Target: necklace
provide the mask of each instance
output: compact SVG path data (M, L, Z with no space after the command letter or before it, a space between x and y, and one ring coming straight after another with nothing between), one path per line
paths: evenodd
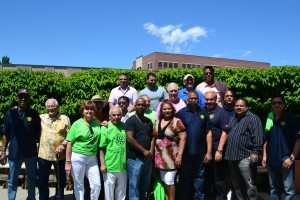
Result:
M19 119L23 119L25 115L25 112L18 112L18 115ZM21 113L21 114L20 115L20 113ZM23 114L22 115L22 113L23 113Z
M141 124L145 125L148 124L144 121L143 123L141 120L137 115L135 115L137 119L138 119Z

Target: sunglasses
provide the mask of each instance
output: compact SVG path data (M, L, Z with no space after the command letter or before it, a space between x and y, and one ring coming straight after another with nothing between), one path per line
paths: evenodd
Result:
M272 105L277 105L275 104L281 105L284 103L281 101L274 101L273 100Z
M89 127L89 130L91 134L94 134L93 130L91 125L87 126Z

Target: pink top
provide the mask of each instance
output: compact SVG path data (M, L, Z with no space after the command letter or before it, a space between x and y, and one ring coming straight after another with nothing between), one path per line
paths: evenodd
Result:
M186 107L186 103L181 99L178 100L180 101L176 104L172 103L172 105L173 105L175 109L175 113L176 113L181 109L185 107ZM160 113L161 102L160 102L157 107L156 114L156 119L157 123L159 121L159 117Z
M196 88L197 90L201 91L204 95L205 97L205 93L209 91L213 91L216 92L217 96L217 103L221 108L223 105L223 101L225 93L228 90L224 83L220 81L215 80L213 85L210 86L205 82L200 83Z

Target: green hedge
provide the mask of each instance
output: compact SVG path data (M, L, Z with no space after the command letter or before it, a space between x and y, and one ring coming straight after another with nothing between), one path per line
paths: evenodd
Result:
M60 111L70 117L71 122L79 118L78 109L83 100L90 99L93 95L98 94L104 98L108 99L110 90L118 85L118 74L123 73L127 73L131 81L131 85L139 91L147 86L145 81L148 71L141 71L99 68L75 73L70 77L66 78L62 73L40 71L36 72L25 70L8 70L0 71L0 124L3 124L4 113L14 105L16 96L16 91L20 88L26 88L30 90L31 94L31 106L36 109L41 113L46 112L44 105L45 101L49 98L56 98L61 105ZM270 96L275 93L281 93L286 97L288 110L299 116L300 112L300 67L294 66L286 66L282 67L273 67L269 70L253 69L241 69L219 68L215 69L215 78L224 82L228 88L234 90L238 97L246 97L253 112L259 115L264 123L266 116L271 109L270 100ZM203 81L203 71L199 69L167 69L156 73L158 77L158 85L167 86L169 82L177 82L181 89L183 86L183 78L185 74L190 73L195 77L197 84Z

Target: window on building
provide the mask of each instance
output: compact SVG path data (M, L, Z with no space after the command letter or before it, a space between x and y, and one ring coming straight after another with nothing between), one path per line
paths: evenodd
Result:
M174 63L174 68L178 68L178 63Z
M160 68L161 70L163 63L162 62L158 62L158 68Z
M182 68L186 68L186 64L182 64Z
M152 63L148 63L148 70L152 70Z
M142 69L141 65L140 67L137 67L137 70L142 70Z
M196 65L194 64L192 64L192 68L196 68Z
M173 63L169 63L169 68L173 68Z
M191 68L191 64L187 64L187 68Z
M201 65L197 65L197 68L201 68Z
M166 62L164 62L164 68L168 68L168 63Z

